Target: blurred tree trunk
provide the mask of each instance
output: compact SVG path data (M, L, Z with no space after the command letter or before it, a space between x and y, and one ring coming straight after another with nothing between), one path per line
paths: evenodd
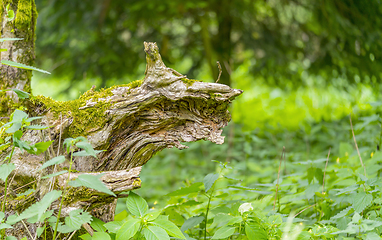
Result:
M220 78L219 83L228 85L229 87L231 84L231 76L230 78L231 70L230 64L231 60L231 35L232 27L231 4L231 0L222 0L217 3L216 7L216 11L218 22L218 32L215 41L215 50L217 54L217 58L221 65L222 69L222 73Z
M8 60L32 66L34 62L35 56L34 41L35 43L35 31L37 16L36 6L34 0L13 0L9 1L3 0L0 7L1 17L1 38L20 38L23 40L15 41L8 41L0 42L1 46L1 49L6 49L6 51L0 52L1 60ZM32 74L30 70L25 70L1 64L0 67L0 89L16 88L31 93L31 78ZM18 101L17 95L12 92L0 92L0 117L8 116L13 109ZM15 17L11 22L7 17L6 7L9 3L9 9L14 12Z

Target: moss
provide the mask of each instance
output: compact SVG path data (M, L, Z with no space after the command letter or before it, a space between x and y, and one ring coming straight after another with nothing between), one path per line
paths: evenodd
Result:
M193 79L184 78L180 79L188 86L192 86L193 84L193 83L197 82L201 82L201 81Z
M18 3L17 7L17 11L15 20L15 24L16 28L21 29L29 30L31 26L31 24L33 24L32 18L33 10L33 3L31 3L35 1L27 0L19 0Z
M70 188L66 194L63 200L63 205L66 206L75 203L79 201L88 201L92 199L96 200L97 201L93 203L88 210L89 211L93 209L104 205L113 201L116 199L112 196L101 193L97 194L94 190L84 187L79 187L77 188Z
M142 80L138 80L127 84L114 86L107 89L102 89L99 91L89 90L79 97L79 99L67 101L56 101L49 97L39 96L32 96L31 101L35 107L42 107L42 112L51 111L57 119L61 114L73 119L72 124L68 127L67 136L73 137L84 136L103 127L107 120L105 117L105 111L110 108L112 104L105 99L113 95L112 90L118 87L127 87L136 88L142 84ZM79 108L85 106L88 101L97 102L93 107L89 107L81 110Z

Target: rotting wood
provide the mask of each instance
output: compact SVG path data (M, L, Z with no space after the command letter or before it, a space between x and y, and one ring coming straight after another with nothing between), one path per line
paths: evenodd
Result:
M60 102L41 96L32 96L28 106L30 115L43 116L39 124L53 126L41 134L36 131L29 131L23 137L32 143L53 140L53 149L61 148L60 153L64 152L63 146L59 144L60 131L63 138L70 137L85 136L96 150L106 150L99 154L97 160L93 157L76 157L73 167L76 173L71 173L71 178L75 178L79 173L96 174L105 173L102 178L108 188L117 194L140 187L139 174L142 166L157 152L167 148L176 147L180 149L188 148L181 143L202 140L207 140L219 144L223 144L222 128L226 126L230 120L228 109L229 103L243 91L221 84L201 82L196 80L192 80L172 69L165 66L162 60L156 43L144 43L147 63L145 79L132 84L117 86L99 91L90 90L75 101ZM42 198L49 190L49 180L41 179L41 173L37 170L45 161L55 156L45 155L34 156L16 150L12 161L17 167L17 176L13 182L11 188L15 189L20 186L24 180L30 181L37 180L35 193L23 199L11 198L8 204L7 214L14 213L15 209L9 208L16 205L25 206L18 209L24 209L34 202ZM63 216L71 210L81 208L90 210L93 215L100 218L104 221L112 220L116 202L115 198L92 190L81 188L70 188L70 193L64 207ZM55 189L64 189L66 176L64 175L57 178L54 185ZM63 162L55 171L59 171L68 166ZM52 173L52 167L44 171L43 175ZM53 203L52 208L57 209L59 203ZM0 157L4 157L8 153L2 152ZM10 234L14 230L7 230ZM26 188L19 191L24 192Z

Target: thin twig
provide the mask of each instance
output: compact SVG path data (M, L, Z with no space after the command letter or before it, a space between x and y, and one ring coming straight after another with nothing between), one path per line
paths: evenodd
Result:
M59 156L60 150L61 139L62 131L62 113L60 113L60 119L61 117L60 126L60 131L59 140L57 152L56 156Z
M21 220L22 223L26 229L28 233L31 238L32 240L33 238L33 237L31 233L23 220Z
M308 209L315 206L317 204L314 204L310 206L305 208L299 212L293 217L295 218L296 217L303 212Z
M219 74L217 79L216 82L217 83L220 79L222 71L222 69L219 61L217 61L218 68L219 70Z
M68 240L72 239L72 238L77 231L76 229L73 233L72 231L72 233L69 237ZM91 236L92 236L92 235L91 234Z
M322 194L323 192L324 194L324 191L325 179L327 166L330 154L331 148L329 148L329 150L326 163L323 177Z
M278 173L276 188L276 190L274 202L273 210L275 210L276 203L278 191L279 184L279 180L281 167L283 157L285 150L285 146L283 146L282 154L281 155L279 164Z
M364 174L366 178L366 170L361 157L358 146L356 140L354 132L351 118L351 113L349 116L351 128L354 141L356 149L357 149L357 152L362 166L364 170Z
M94 234L94 231L92 227L87 223L82 224L82 228L83 226L84 228L90 235L91 236L95 235Z

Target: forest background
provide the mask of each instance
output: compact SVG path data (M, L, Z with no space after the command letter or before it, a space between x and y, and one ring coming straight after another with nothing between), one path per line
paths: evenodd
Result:
M351 0L336 1L320 0L270 0L172 1L124 1L118 0L68 1L36 0L38 13L36 51L36 66L53 73L49 75L34 73L32 81L33 95L41 94L59 100L74 99L95 85L97 89L130 82L144 77L145 67L143 41L156 41L165 64L190 78L214 83L219 75L218 60L223 70L219 82L244 90L243 95L236 99L231 107L232 123L223 130L227 140L222 146L206 142L191 143L188 150L167 149L156 156L144 166L141 174L142 188L136 192L146 199L150 207L164 207L171 203L169 193L180 188L202 180L205 175L220 170L219 165L212 161L228 162L233 169L229 175L230 179L238 179L239 183L227 183L223 186L246 186L248 192L222 197L226 201L237 200L249 202L265 198L280 190L279 200L290 192L290 183L276 191L280 156L285 146L285 164L280 178L294 175L299 185L294 194L309 189L314 195L307 194L304 205L292 206L293 196L286 196L288 200L278 202L286 215L292 211L298 212L316 203L317 184L322 185L323 168L330 148L331 152L328 171L332 171L333 178L327 177L334 189L339 186L348 187L359 182L357 174L340 179L346 181L338 185L335 167L330 167L352 158L358 159L349 121L351 115L360 152L370 158L379 147L381 141L380 96L382 39L381 4L376 0L365 1ZM304 212L307 219L317 217L318 205ZM326 221L338 213L340 209L333 209L332 215L328 214ZM125 210L124 204L119 204L117 214ZM267 206L272 209L273 199ZM350 220L354 213L347 214ZM312 172L315 178L309 179Z

